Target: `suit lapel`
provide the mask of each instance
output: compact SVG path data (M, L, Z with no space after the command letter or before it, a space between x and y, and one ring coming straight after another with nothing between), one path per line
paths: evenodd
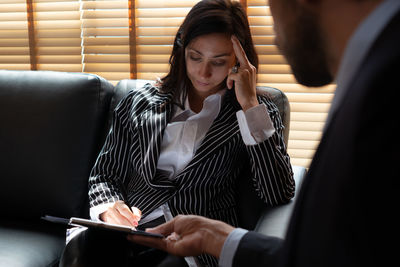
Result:
M239 128L238 123L236 117L236 112L240 106L238 107L239 104L235 101L236 97L233 90L229 90L231 91L227 91L223 101L221 110L203 140L192 160L186 167L181 174L185 173L188 170L206 158L217 150L224 145L226 141L239 132Z
M156 176L156 169L160 152L162 137L172 111L172 103L166 98L161 101L152 105L142 113L141 118L142 123L139 129L139 139L141 158L142 163L141 166L141 174L149 183L155 186L170 186L172 185L170 181L161 177Z

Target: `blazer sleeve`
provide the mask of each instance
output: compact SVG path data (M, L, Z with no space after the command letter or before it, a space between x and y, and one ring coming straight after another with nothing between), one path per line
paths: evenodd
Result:
M284 141L283 132L284 126L281 120L278 108L273 104L272 100L260 96L259 101L265 105L266 105L269 115L275 127L275 133L264 141L255 145L246 146L250 159L252 177L255 189L260 198L270 205L275 205L288 202L294 196L295 184L289 155L288 155Z
M129 167L129 158L130 153L129 148L131 147L133 137L129 130L130 115L130 111L132 104L132 99L129 95L123 99L114 111L113 116L113 120L111 128L104 145L91 172L89 179L89 195L90 207L93 207L102 204L124 199L122 180L126 177L128 177Z
M254 267L263 266L277 266L281 252L282 245L284 241L279 238L270 236L266 236L256 232L250 231L244 235L241 240L234 256L232 264L232 267L246 267L250 266Z

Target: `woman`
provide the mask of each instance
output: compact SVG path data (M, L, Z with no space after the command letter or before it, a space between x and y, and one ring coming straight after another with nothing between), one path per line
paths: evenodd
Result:
M112 128L90 176L89 183L90 212L92 219L117 224L144 227L156 225L179 214L196 214L224 221L234 226L238 225L235 198L235 184L245 165L250 163L254 187L259 197L270 206L286 202L294 196L294 184L289 157L286 152L282 134L283 127L278 110L269 98L256 96L256 76L258 61L246 16L239 3L226 0L203 0L193 7L178 30L170 59L170 72L155 85L147 84L143 88L130 92L116 108ZM217 264L216 260L208 256L203 256L197 259L202 265L213 266Z

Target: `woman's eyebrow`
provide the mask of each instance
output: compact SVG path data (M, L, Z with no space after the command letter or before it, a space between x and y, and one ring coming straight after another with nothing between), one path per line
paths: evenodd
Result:
M222 57L229 56L233 53L223 53L218 55L217 55L212 58Z
M212 57L212 58L216 58L221 57L229 56L233 53L226 52L226 53L219 54ZM203 54L199 51L195 49L191 48L188 49L191 50L203 56Z

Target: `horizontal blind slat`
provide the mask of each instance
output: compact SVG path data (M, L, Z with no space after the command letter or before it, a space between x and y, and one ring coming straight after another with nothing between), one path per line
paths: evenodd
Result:
M81 35L81 5L80 1L74 0L34 0L34 7L35 35L36 40L37 68L40 70L65 71L82 72L82 63L81 46L82 42Z

